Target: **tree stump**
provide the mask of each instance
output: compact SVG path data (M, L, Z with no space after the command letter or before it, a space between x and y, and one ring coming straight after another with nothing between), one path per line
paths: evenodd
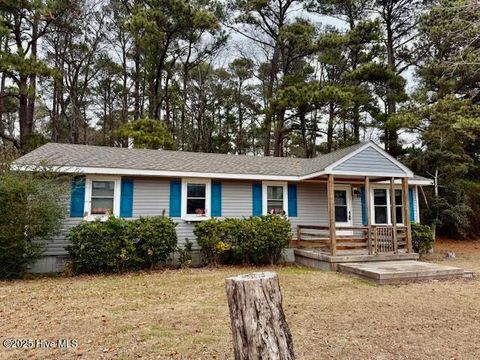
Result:
M274 359L284 360L294 359L293 344L292 337L286 321L282 306L282 297L277 274L273 272L260 272L226 278L226 289L230 313L235 360Z

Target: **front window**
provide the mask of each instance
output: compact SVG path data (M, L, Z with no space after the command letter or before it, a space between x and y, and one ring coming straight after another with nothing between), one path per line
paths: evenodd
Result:
M187 198L186 203L187 201L186 211L187 215L206 216L206 184L187 183Z
M209 206L211 203L211 184L210 180L204 179L200 179L191 178L191 179L182 179L182 219L189 221L200 221L210 219L210 214Z
M403 223L403 205L402 190L398 189L396 189L395 192L395 207L396 223L399 224Z
M267 186L267 212L270 214L283 214L285 210L284 207L284 186Z
M373 190L373 208L374 224L391 224L391 211L394 210L395 219L397 224L403 224L403 204L402 189L395 189L395 209L391 209L392 202L390 189L384 188L377 188Z
M374 189L374 215L376 224L388 224L388 206L387 193L387 189Z
M91 208L91 215L112 215L114 207L114 199L115 181L98 181L94 180L92 183Z
M262 203L263 215L271 214L282 215L286 215L288 207L287 184L286 182L268 181L263 181L262 186Z

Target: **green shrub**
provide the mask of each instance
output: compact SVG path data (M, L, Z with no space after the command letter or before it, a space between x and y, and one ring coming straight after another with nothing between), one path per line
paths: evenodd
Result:
M159 263L166 261L175 248L177 240L175 229L175 223L168 217L152 217L129 221L111 216L105 221L96 220L91 222L83 222L71 229L68 236L71 244L67 249L69 253L74 273L88 273L119 272L153 267Z
M432 231L429 226L417 223L411 223L412 235L412 243L414 251L420 254L424 254L428 252L433 246L434 242Z
M226 219L222 220L214 219L198 223L195 228L194 232L197 237L197 242L201 248L204 259L207 263L260 264L275 263L280 259L282 250L287 247L291 236L291 229L289 221L285 217L274 215L259 217L252 217L244 219Z
M139 218L138 220L130 221L130 230L131 228L130 238L134 238L136 245L136 253L138 258L141 262L143 267L153 267L159 263L165 262L176 248L177 238L175 229L176 225L169 217L159 216L151 217Z
M197 242L201 249L204 259L208 264L213 263L220 263L220 258L224 252L224 250L219 249L217 245L221 242L220 233L220 228L221 224L220 220L214 218L209 220L204 221L197 223L195 227L194 232L197 238Z
M34 172L16 172L0 169L0 278L23 278L29 267L41 256L43 249L42 240L48 240L59 231L67 212L64 199L68 191L70 178L42 171Z

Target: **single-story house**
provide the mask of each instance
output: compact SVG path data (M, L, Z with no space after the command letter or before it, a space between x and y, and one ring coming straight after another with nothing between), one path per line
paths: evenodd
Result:
M292 247L311 247L326 256L335 257L352 254L374 256L383 253L401 255L412 253L410 223L419 221L419 186L431 184L431 180L414 175L412 171L372 142L365 142L310 159L254 156L121 148L53 143L46 144L16 160L12 167L26 172L46 163L54 171L75 174L69 201L70 209L61 233L46 243L46 251L32 270L38 272L50 272L62 270L67 254L65 247L69 244L66 238L69 228L79 223L111 214L125 218L133 218L166 214L178 223L177 232L180 246L187 238L194 243L193 249L198 253L193 230L197 222L214 217L246 217L274 213L284 213L292 224Z

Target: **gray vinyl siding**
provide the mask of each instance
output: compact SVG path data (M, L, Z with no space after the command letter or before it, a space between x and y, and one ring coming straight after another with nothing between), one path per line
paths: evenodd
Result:
M168 217L170 190L170 180L166 179L146 179L140 178L138 179L134 179L133 184L134 188L133 193L133 201L132 214L134 218L138 218L138 217L162 215L164 212Z
M242 182L224 181L222 184L222 217L247 217L252 215L252 182Z
M44 243L45 249L43 256L62 256L67 255L66 247L70 244L67 238L69 231L73 226L77 225L81 222L82 218L75 218L67 217L64 221L59 233L46 242L40 242Z
M326 183L305 183L297 183L297 216L288 218L292 225L292 235L296 236L297 225L301 224L308 225L328 225L328 217ZM164 213L168 216L170 196L170 178L134 178L133 217L162 215ZM241 181L223 180L222 185L222 218L231 217L241 218L252 216L252 181ZM68 244L66 237L70 228L81 222L82 218L67 218L59 234L46 243L44 257L34 266L33 271L42 272L49 272L61 270L60 262L68 255L65 248ZM198 250L193 232L196 222L189 223L177 217L172 219L177 223L177 233L179 246L183 245L186 238L194 243L193 249ZM354 197L352 191L352 225L357 226L362 226L362 209L360 197ZM418 219L418 205L415 200L415 218Z
M381 153L372 147L369 147L356 154L350 158L335 167L334 170L339 171L356 172L361 173L363 172L372 173L376 172L381 173L388 173L401 175L405 175L405 172L393 162L386 157Z
M170 179L141 178L134 181L133 217L162 215L164 212L168 217L170 190ZM222 217L247 217L252 215L252 203L251 182L222 181ZM179 246L183 245L186 238L194 242L194 249L198 248L195 242L195 236L193 232L195 226L194 222L189 223L179 218L172 218L177 224L177 234Z
M297 225L301 224L304 225L328 225L327 195L325 182L316 184L312 183L303 183L297 185L297 217L291 217L289 218L292 225L292 230L295 234Z
M326 183L299 183L297 186L297 209L298 217L289 217L292 227L293 238L296 238L296 233L297 225L328 225L328 215L327 188ZM361 198L357 198L352 195L352 226L362 226L362 213Z
M364 225L362 219L362 206L361 197L355 197L353 194L353 190L352 192L352 226L362 226Z

